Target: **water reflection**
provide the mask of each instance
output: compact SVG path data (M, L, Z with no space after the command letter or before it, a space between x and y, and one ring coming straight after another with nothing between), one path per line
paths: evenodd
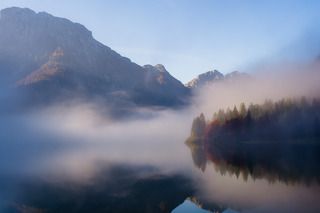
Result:
M16 192L12 196L12 200L7 200L3 212L101 212L169 212L194 193L191 181L188 177L178 174L165 175L155 168L150 166L114 165L109 165L107 168L105 165L87 180L76 181L73 179L60 179L48 177L25 179L18 179L14 180L10 179L1 181L1 188L10 186L10 191ZM0 194L9 193L3 190Z
M266 179L271 183L279 181L289 184L300 183L302 182L308 185L314 182L320 182L320 143L281 143L277 141L259 142L254 143L221 141L216 142L204 137L195 130L195 126L199 126L197 118L190 136L185 143L190 149L194 165L205 172L208 162L213 163L215 170L222 175L229 174L234 175L238 178L241 177L246 181L250 175L254 179Z
M188 199L172 211L172 213L211 213L208 211L198 207L194 202Z
M195 172L199 182L195 198L207 209L211 210L210 205L229 207L244 212L259 212L282 212L320 212L320 147L318 143L286 143L288 144L270 142L266 143L245 143L227 142L220 141L216 143L204 137L205 127L205 120L202 114L199 118L194 119L190 137L185 141L185 145L190 149L194 166L199 169L199 174Z
M76 122L77 126L69 125L62 127L63 135L59 130L46 135L43 129L31 128L35 133L27 129L20 120L12 125L4 124L0 130L3 140L0 151L0 212L17 212L21 213L50 212L170 212L186 200L193 203L199 208L212 212L223 212L229 208L245 212L295 212L299 210L303 212L320 212L320 188L316 182L310 182L310 186L298 184L302 181L298 178L294 185L289 185L276 181L272 184L268 183L264 175L270 173L266 166L258 160L256 164L251 164L252 170L247 166L247 177L244 181L242 170L249 161L242 160L239 166L229 159L221 152L217 152L206 144L202 138L195 134L186 142L187 146L183 143L188 133L191 120L183 115L169 115L160 119L134 121L109 125L101 124L97 126ZM301 155L308 155L312 150L297 149ZM21 141L21 135L16 134L12 127L19 128L19 132L24 134L24 141ZM264 174L254 180L254 174ZM257 173L262 166L266 169L261 173ZM278 177L282 174L275 166ZM179 131L171 126L180 126ZM173 125L162 125L169 122ZM70 132L75 134L66 134Z

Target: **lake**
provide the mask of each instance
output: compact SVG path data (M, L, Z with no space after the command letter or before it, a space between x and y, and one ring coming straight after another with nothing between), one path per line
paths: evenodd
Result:
M1 212L171 212L175 213L184 212L249 212L320 212L320 188L319 181L299 179L285 181L276 173L267 173L273 169L261 171L258 164L254 169L255 175L237 170L237 166L230 165L226 166L223 162L210 159L186 145L185 141L189 137L193 113L167 111L147 118L113 122L94 116L90 112L84 113L53 114L46 113L39 115L8 117L1 121L0 137L3 141L0 146L0 204Z

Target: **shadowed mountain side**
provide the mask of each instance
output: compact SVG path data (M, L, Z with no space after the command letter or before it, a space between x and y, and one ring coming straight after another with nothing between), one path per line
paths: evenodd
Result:
M55 17L44 12L36 13L29 9L9 8L1 11L0 26L0 72L1 76L0 85L6 87L14 87L20 91L25 99L31 101L31 105L72 99L76 98L85 99L100 99L107 104L118 103L114 105L162 106L169 107L183 105L188 102L189 89L184 87L182 83L174 78L160 65L142 67L132 62L94 39L91 32L81 25L62 18Z

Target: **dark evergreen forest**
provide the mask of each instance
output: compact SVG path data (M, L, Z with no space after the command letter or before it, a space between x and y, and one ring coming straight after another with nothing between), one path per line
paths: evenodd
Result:
M270 181L280 180L287 182L293 182L303 180L308 183L314 180L320 181L320 102L318 99L308 100L305 97L300 99L283 99L276 102L267 100L262 104L251 104L247 107L244 103L240 104L239 110L235 105L232 109L220 110L214 114L212 120L207 121L203 114L193 120L191 135L186 143L192 151L194 162L198 167L204 170L208 161L215 162L215 168L223 174L227 172L238 176L242 174L243 178L247 179L249 174L254 178L266 178Z

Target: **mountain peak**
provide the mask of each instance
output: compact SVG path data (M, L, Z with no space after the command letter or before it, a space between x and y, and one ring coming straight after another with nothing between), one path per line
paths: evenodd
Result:
M147 82L151 82L153 81L158 83L161 85L165 83L167 81L165 80L167 77L171 78L171 76L162 64L158 64L154 66L149 64L148 65L144 65L143 67L146 71L146 80Z
M212 70L214 71L209 71L199 75L198 76L199 79L208 80L218 80L222 78L223 78L223 74L217 70Z
M36 13L32 10L28 8L11 7L10 8L6 8L1 10L0 13L1 14L0 18L10 17L25 16L29 16L36 15Z
M45 12L41 12L37 13L29 8L9 7L11 8L6 8L0 11L0 22L4 22L8 25L17 25L16 27L22 28L24 27L31 28L37 27L44 31L49 29L54 31L57 30L61 31L60 33L64 35L72 33L70 31L76 32L86 36L87 37L92 37L92 32L87 29L82 25L78 23L75 23L69 20L64 18L56 17L50 14Z
M211 70L197 76L198 77L194 79L187 83L186 86L190 88L195 88L199 87L203 85L205 85L211 82L222 80L224 77L224 75L217 70Z
M164 65L160 64L158 64L153 67L157 68L160 72L167 72L167 71Z
M227 81L232 82L240 80L242 80L250 78L250 77L247 73L243 73L238 71L234 71L225 75L224 75L220 72L218 70L214 70L212 71L208 71L199 75L195 78L186 84L187 87L192 88L199 88L203 86L211 84L216 82Z
M164 73L168 72L165 67L165 66L161 64L157 64L153 66L153 65L148 64L143 66L145 69L146 70L154 72L164 72Z

